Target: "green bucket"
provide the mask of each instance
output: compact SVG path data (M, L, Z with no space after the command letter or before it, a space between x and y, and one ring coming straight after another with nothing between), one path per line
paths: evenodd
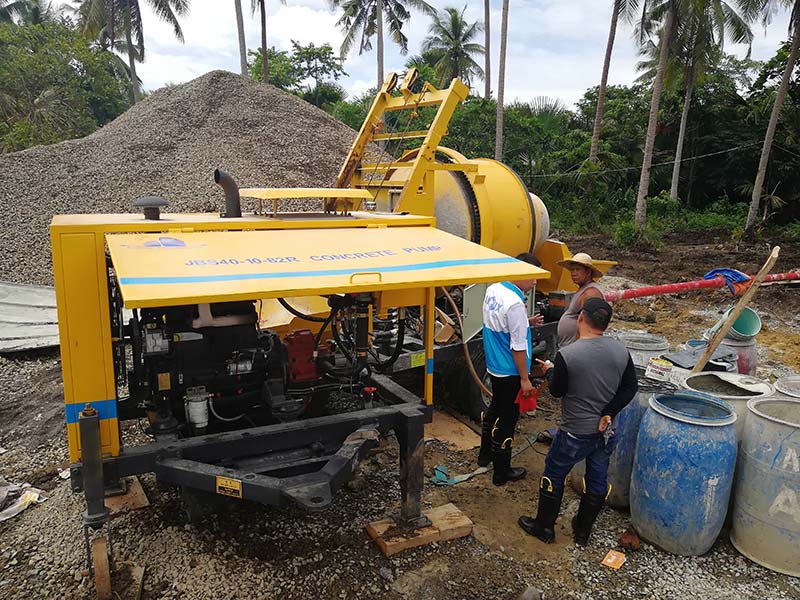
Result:
M737 340L747 340L755 336L760 332L762 325L761 319L757 313L750 308L746 307L727 333L726 337ZM733 310L733 307L727 310L716 324L709 330L709 334L713 335L722 325Z

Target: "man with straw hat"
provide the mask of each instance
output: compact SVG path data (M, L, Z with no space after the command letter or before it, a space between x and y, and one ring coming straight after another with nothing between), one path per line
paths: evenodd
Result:
M557 331L559 347L567 346L578 339L578 316L587 298L603 298L603 294L598 284L593 280L601 277L602 273L593 263L591 256L585 253L577 253L569 259L559 261L558 265L569 270L573 281L579 288L574 294L569 305L560 319L558 324Z

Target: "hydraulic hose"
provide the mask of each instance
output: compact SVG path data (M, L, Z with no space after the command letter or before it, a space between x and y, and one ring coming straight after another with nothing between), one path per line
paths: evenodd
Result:
M292 306L282 298L277 298L278 302L289 312L293 315L299 318L312 322L325 323L327 319L325 318L319 317L312 315L305 314L301 312Z
M480 378L475 369L468 347L467 343L464 338L463 331L463 323L460 312L454 300L445 287L440 287L445 296L453 309L458 323L462 347L468 368L471 375L475 382L479 387L488 397L492 397L492 393L485 385Z
M391 355L386 361L378 361L377 366L380 370L386 368L395 363L401 354L404 342L405 326L405 317L398 312L398 318L397 341Z

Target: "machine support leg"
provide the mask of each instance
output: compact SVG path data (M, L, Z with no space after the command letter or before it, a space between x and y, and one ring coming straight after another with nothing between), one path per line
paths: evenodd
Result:
M106 536L91 535L109 523L109 510L104 503L104 485L99 420L99 416L96 410L88 404L80 414L78 422L81 447L81 455L83 486L87 507L83 517L83 528L89 569L94 578L98 600L110 599L111 595L110 571L111 567L111 535L109 526Z
M79 433L81 445L81 457L83 481L83 486L87 507L84 517L84 524L95 530L100 528L109 519L109 511L104 502L104 487L99 420L98 412L90 405L85 408L79 415Z
M404 412L398 416L400 422L395 431L398 439L400 450L400 463L399 467L400 475L401 503L398 524L415 528L424 527L430 525L430 520L422 514L421 503L424 474L423 469L424 439L424 429L425 417L422 412L413 409Z

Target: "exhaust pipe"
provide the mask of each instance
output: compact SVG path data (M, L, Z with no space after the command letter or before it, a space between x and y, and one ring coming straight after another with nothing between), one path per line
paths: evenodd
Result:
M225 212L220 216L223 218L237 218L242 216L241 209L241 204L238 186L232 177L227 173L215 168L214 175L214 181L223 188L225 196Z

